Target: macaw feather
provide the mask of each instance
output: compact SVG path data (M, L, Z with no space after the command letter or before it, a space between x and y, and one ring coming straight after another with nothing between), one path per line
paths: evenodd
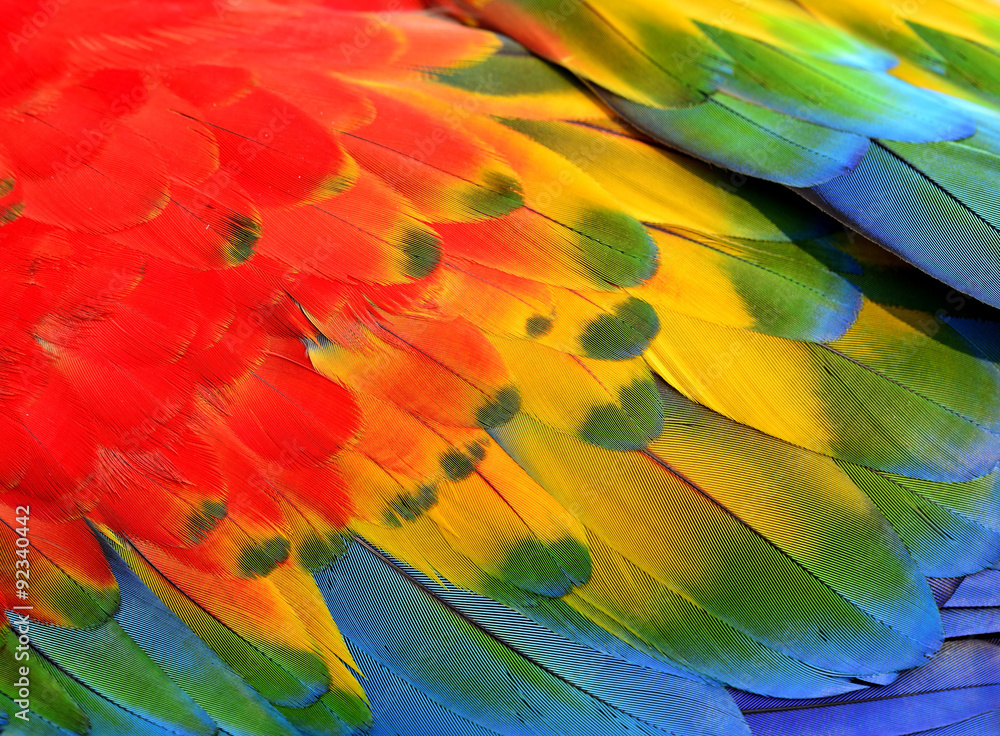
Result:
M0 5L0 327L0 730L5 734L299 736L606 733L693 736L833 734L978 734L995 729L1000 532L1000 211L993 199L1000 159L1000 22L986 0L752 0L473 0L180 0L174 3L10 3ZM30 660L30 700L22 694L22 655Z

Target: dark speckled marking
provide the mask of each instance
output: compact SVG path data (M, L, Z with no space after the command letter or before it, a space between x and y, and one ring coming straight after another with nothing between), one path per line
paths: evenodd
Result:
M238 562L239 567L246 577L265 576L288 558L290 547L289 541L283 537L275 537L247 548L241 552Z
M482 179L483 187L477 187L468 193L465 204L472 210L488 217L499 217L523 206L523 196L520 189L520 183L515 179L501 172L489 171L483 174Z
M441 466L447 478L452 481L456 481L464 479L474 472L476 465L474 460L460 451L452 450L443 454L440 459Z
M507 387L498 392L496 399L477 411L476 416L478 424L484 428L496 427L508 421L520 409L520 397L515 387Z
M311 572L317 572L328 566L341 554L346 550L346 542L340 534L332 533L323 538L314 533L309 533L298 547L297 554L300 564Z
M254 247L261 234L260 224L248 217L238 214L234 214L226 219L225 225L226 229L226 235L229 245L229 261L236 264L246 262L254 253Z
M587 443L613 450L641 450L661 433L663 424L663 411L660 396L652 380L640 380L622 387L619 392L620 404L608 403L593 407L576 434Z
M528 336L534 338L543 336L547 334L551 331L554 322L548 317L541 315L536 315L529 318L526 322L525 330Z
M401 250L408 257L404 269L405 274L416 279L424 278L436 269L440 260L440 250L438 240L433 234L420 229L411 229L402 236L401 243Z
M419 485L415 493L401 495L389 502L390 508L383 513L383 520L389 525L395 527L401 526L401 520L414 521L437 502L437 488L432 482ZM444 463L444 457L442 457L442 466Z
M603 314L588 324L578 339L587 357L605 360L622 360L640 355L659 331L659 320L653 308L644 301L631 297L618 305L611 314Z
M200 542L213 530L220 520L224 518L227 511L225 503L209 500L205 500L198 509L192 512L188 519L188 529L187 534L189 539L196 544Z
M477 463L485 457L486 452L485 445L478 441L469 444L466 448L467 454L474 459Z

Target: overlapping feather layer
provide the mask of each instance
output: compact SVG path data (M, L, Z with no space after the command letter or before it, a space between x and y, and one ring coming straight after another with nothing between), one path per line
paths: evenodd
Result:
M672 5L485 2L474 13L585 80L581 83L508 39L391 2L366 15L316 4L187 0L173 5L57 3L44 20L13 3L0 17L11 46L0 54L0 480L0 601L10 614L0 651L0 726L11 734L700 733L804 733L825 719L788 721L778 698L808 699L860 723L857 703L891 701L902 730L989 728L998 705L992 643L949 644L930 666L892 680L935 656L945 638L996 630L990 573L967 579L939 614L946 584L1000 559L1000 336L997 311L937 282L777 185L786 184L955 288L996 305L995 212L980 177L995 171L993 91L968 65L989 65L994 28L977 15L896 29L888 48L908 60L894 78L891 58L836 8L786 3ZM17 700L17 537L29 537L32 695L26 723ZM961 710L927 694L937 681L975 694ZM730 172L660 146L677 146Z

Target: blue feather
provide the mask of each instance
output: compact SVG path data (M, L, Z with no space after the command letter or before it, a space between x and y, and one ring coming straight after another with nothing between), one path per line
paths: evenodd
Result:
M993 195L994 172L1000 168L1000 157L973 147L954 143L905 144L873 142L872 146L851 173L799 191L805 198L936 278L992 306L1000 306L1000 210Z
M941 617L946 636L953 637L988 634L1000 632L1000 607L984 607L982 608L949 608L942 610Z
M739 693L734 696L743 709L754 736L904 736L947 727L981 717L1000 707L1000 647L983 641L949 641L930 664L903 674L889 685L873 687L854 693L811 701L786 701ZM994 733L987 730L973 732L979 734ZM987 717L982 723L996 722Z
M103 546L121 592L121 606L115 617L122 628L165 673L197 702L220 727L233 736L255 736L265 732L270 736L292 736L297 733L284 717L218 657L212 649L168 609L121 559L108 544Z
M430 581L390 561L365 544L355 543L342 558L317 576L329 606L353 652L363 653L385 697L394 690L409 693L406 683L425 693L422 709L453 724L458 717L497 733L578 734L749 734L737 711L721 688L659 672L647 670L568 641L496 603ZM675 706L681 698L689 703L680 709ZM419 725L410 733L426 733ZM376 732L385 727L376 721Z
M944 605L945 608L964 608L1000 606L1000 570L988 569L973 575L966 577Z

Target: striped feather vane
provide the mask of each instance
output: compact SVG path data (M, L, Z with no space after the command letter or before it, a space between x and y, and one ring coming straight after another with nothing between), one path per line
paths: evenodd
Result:
M170 3L0 0L0 365L0 724L3 735L280 736L463 734L744 736L1000 734L1000 222L994 191L1000 164L1000 11L986 0L828 2L824 0L440 0L178 0Z

